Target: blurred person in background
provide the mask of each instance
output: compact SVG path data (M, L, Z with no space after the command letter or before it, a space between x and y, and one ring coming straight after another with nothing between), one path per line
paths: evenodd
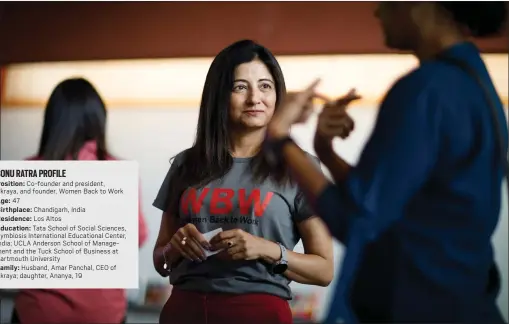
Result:
M276 112L268 128L266 153L287 163L320 217L325 221L333 235L346 245L347 249L335 297L327 322L389 322L504 323L496 303L500 282L491 240L499 219L503 173L507 165L507 127L503 106L477 47L469 41L470 36L484 37L500 32L506 17L506 2L381 2L376 12L385 36L385 42L390 48L412 52L419 60L419 66L395 82L383 100L373 132L356 166L350 166L333 151L332 140L336 137L346 138L353 129L353 121L345 111L348 104L360 97L353 92L336 101L328 101L319 117L314 142L317 155L331 172L336 183L330 183L309 158L290 138L290 126L308 115L313 97L322 97L315 92L316 82L304 91L286 100ZM451 59L465 63L474 73L468 72Z
M293 297L289 285L291 281L312 285L327 286L333 278L334 267L332 239L323 222L314 215L298 186L293 182L285 165L280 165L272 171L260 150L266 128L286 91L282 71L273 54L265 48L249 40L233 43L217 55L208 71L202 96L195 145L176 155L153 205L163 211L159 234L154 251L154 266L162 276L169 276L173 289L172 294L161 312L160 323L293 323L288 301ZM208 241L203 234L219 228L224 230ZM302 238L305 254L292 251ZM206 250L222 252L207 258Z
M94 87L87 80L80 78L71 78L63 81L56 86L51 95L45 109L44 124L38 153L27 160L95 160L108 161L117 160L107 151L105 134L106 130L106 109L102 99ZM19 292L15 300L15 308L13 314L12 323L125 323L127 306L127 301L125 291L121 289L26 289ZM139 213L139 247L145 242L147 237L147 230L140 206Z

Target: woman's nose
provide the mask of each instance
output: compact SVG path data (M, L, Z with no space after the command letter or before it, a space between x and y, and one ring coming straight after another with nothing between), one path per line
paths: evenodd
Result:
M259 104L261 101L262 95L261 91L257 89L254 89L250 91L248 97L248 103L254 105Z

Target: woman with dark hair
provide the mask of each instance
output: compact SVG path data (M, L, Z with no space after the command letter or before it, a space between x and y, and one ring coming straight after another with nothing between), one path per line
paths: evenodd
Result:
M106 111L104 103L96 90L87 80L80 78L66 79L58 84L51 94L45 110L44 123L38 154L28 160L116 160L106 149L105 131L106 123ZM120 289L26 289L20 291L15 300L15 308L11 323L125 323L127 304L125 291ZM143 244L147 237L147 231L142 212L140 206L139 213L139 247Z
M272 171L260 150L266 131L266 127L285 93L285 82L278 62L267 49L249 40L234 43L219 53L212 63L206 78L201 103L195 145L176 156L153 204L163 211L159 234L154 251L154 266L162 276L170 276L173 291L160 316L160 323L292 323L292 316L287 300L291 299L290 280L313 285L327 286L333 278L333 249L331 237L321 220L314 216L298 187L293 183L286 166L282 164ZM302 237L305 255L291 251ZM218 229L223 231L208 240L207 233Z
M488 36L501 30L506 16L506 2L381 2L377 11L388 47L413 52L420 62L419 66L398 80L385 96L372 134L356 166L350 166L332 150L333 137L347 137L354 124L345 111L347 104L360 97L353 93L327 104L319 117L315 139L315 151L333 175L337 183L331 184L289 137L289 127L307 113L306 103L316 95L315 83L280 106L268 128L267 153L286 162L333 235L347 247L335 298L327 323L349 322L437 323L504 323L496 303L500 282L491 240L499 219L503 173L507 165L507 125L502 104L478 49L468 40L472 36Z

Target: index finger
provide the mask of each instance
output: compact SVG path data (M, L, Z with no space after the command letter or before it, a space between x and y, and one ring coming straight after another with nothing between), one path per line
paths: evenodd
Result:
M346 101L350 101L358 99L362 98L361 97L357 92L358 91L354 88L351 88L347 94L337 99L336 102Z
M312 95L313 100L314 99L318 99L321 100L325 102L329 102L331 101L329 97L323 94L316 92Z
M321 81L321 78L317 78L303 91L311 95L312 94L314 93L316 88Z
M223 240L228 239L234 238L236 236L235 234L235 230L226 230L228 231L223 231L219 233L210 240L211 245L212 244L217 243Z
M201 232L199 232L197 228L193 226L189 228L188 227L189 235L191 236L205 248L209 248L210 246L210 245L205 238Z
M331 105L332 107L336 106L340 106L342 109L346 109L348 104L351 103L351 102L362 98L361 96L355 93L348 94L335 100Z
M296 100L302 103L312 98L317 94L315 90L318 85L321 81L321 79L317 78L304 90L296 94Z

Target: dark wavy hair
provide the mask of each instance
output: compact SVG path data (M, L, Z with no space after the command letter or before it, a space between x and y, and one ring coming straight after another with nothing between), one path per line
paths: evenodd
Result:
M105 139L106 109L103 101L97 91L90 82L82 78L71 78L60 82L51 93L45 109L44 122L38 153L38 157L44 160L63 160L69 157L76 160L80 149L87 141L94 140L97 145L97 155L99 160L105 160L107 153Z
M169 183L169 194L168 211L177 212L180 197L185 190L190 187L201 187L216 179L223 177L231 168L233 164L233 159L230 153L231 147L230 143L229 114L230 99L233 86L235 68L240 65L258 59L264 63L274 78L277 96L276 103L276 110L286 91L285 81L280 66L273 54L266 48L250 40L242 40L232 44L221 51L214 59L207 74L202 95L195 141L192 147L184 152ZM289 171L282 165L276 169L270 168L261 150L252 160L250 165L254 176L254 181L263 181L269 177L273 178L277 183L284 184L290 180Z
M479 1L475 1L471 2L463 1L456 2L452 1L441 1L436 3L441 6L446 10L451 13L453 18L456 22L465 26L469 29L473 36L478 37L488 37L500 33L506 22L507 16L507 2Z

